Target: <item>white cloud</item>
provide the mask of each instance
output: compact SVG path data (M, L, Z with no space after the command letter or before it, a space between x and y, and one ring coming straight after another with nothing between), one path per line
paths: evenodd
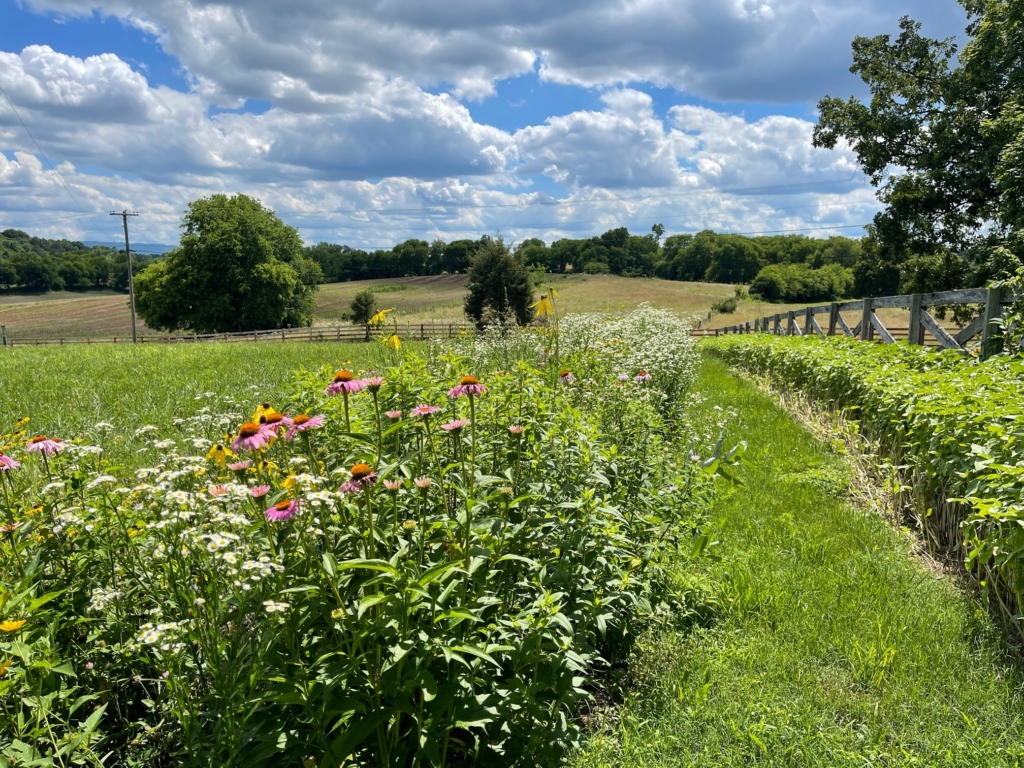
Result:
M939 36L964 32L964 13L954 0L656 0L566 0L562 2L487 0L301 0L284 5L276 0L223 0L216 2L174 0L29 0L31 7L84 15L96 9L158 34L163 48L180 59L204 98L223 105L240 105L245 98L265 98L289 109L314 109L332 96L363 92L383 77L397 77L424 87L449 85L457 98L480 98L492 94L497 81L532 70L540 56L542 76L553 81L594 87L649 82L717 100L815 101L827 92L848 93L858 84L847 72L852 35L894 31L898 17L906 13L929 22L926 31Z

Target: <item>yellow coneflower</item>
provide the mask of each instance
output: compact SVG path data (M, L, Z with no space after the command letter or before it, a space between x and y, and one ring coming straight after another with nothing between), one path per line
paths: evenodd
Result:
M380 325L385 323L388 314L394 311L394 308L378 310L369 320L369 325Z
M12 660L9 659L3 662L0 662L0 677L3 677L12 664Z
M554 310L553 305L546 294L541 294L539 301L530 306L535 312L535 317L542 318L554 314Z
M226 469L227 459L236 456L231 450L221 443L215 443L206 456L206 460L211 460L222 469Z
M383 341L386 347L393 349L397 351L401 349L402 344L397 334L398 333L393 333L386 337Z
M261 417L268 414L276 413L276 412L269 402L263 402L258 406L253 415L252 422L259 422Z

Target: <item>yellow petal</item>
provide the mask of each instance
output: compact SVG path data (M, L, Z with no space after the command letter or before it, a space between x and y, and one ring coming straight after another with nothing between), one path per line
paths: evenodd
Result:
M20 629L26 622L26 620L6 620L0 624L0 630L7 632L14 632Z

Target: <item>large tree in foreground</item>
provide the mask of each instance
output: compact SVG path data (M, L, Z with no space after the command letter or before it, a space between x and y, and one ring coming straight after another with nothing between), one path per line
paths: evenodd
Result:
M875 263L871 274L858 275L858 282L875 283L886 269L924 255L940 266L950 253L967 260L971 281L979 284L1012 268L1024 253L1019 234L1024 223L1024 42L1024 4L1018 0L959 0L969 15L968 42L959 50L952 40L933 40L920 35L920 25L907 17L900 20L901 33L894 41L887 35L854 39L852 72L860 75L871 91L870 103L827 97L819 103L820 118L814 132L814 145L833 149L843 141L852 148L886 208L876 216L870 233ZM890 276L879 289L893 290Z
M519 324L528 323L531 317L532 287L527 269L521 258L511 253L501 238L487 240L477 252L470 266L464 310L467 316L473 320L481 327L492 319L513 319Z
M323 277L318 265L303 255L303 244L295 228L285 225L272 211L246 195L227 196L220 194L191 202L183 219L180 245L163 260L146 269L135 280L137 311L149 327L165 330L187 330L199 333L235 332L312 325L315 292Z

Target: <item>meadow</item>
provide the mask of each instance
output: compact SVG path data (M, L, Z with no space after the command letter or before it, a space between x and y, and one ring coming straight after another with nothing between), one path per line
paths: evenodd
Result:
M610 684L642 629L658 616L677 624L703 611L705 593L695 568L709 542L701 527L722 457L694 462L691 453L710 454L711 435L688 424L682 405L695 373L695 348L686 325L670 314L646 308L620 319L564 318L557 334L542 328L393 350L371 343L352 354L340 345L13 349L4 352L5 417L11 420L0 449L3 531L0 568L0 765L399 765L556 764L584 738L579 706Z

